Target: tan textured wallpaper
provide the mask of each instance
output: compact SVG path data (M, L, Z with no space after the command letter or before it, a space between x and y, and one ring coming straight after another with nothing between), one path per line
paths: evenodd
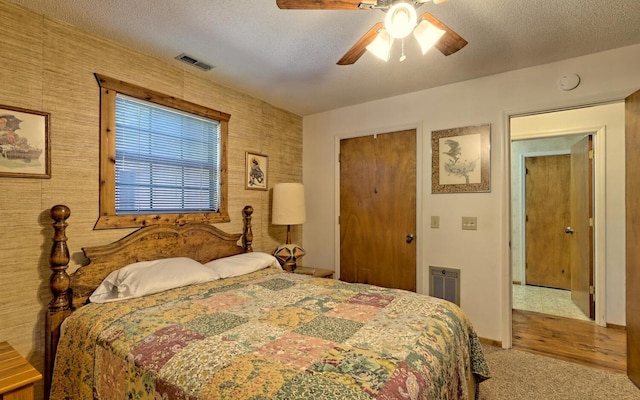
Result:
M302 118L274 107L260 100L224 87L191 72L189 66L169 64L0 0L0 48L3 52L0 68L0 104L51 113L52 179L0 178L0 252L2 259L0 266L0 342L8 341L39 370L43 371L44 327L43 318L50 296L48 287L49 273L48 259L52 232L49 208L56 204L67 204L71 210L67 235L71 254L70 271L85 262L81 248L111 242L129 233L130 229L92 231L98 215L99 145L99 88L93 74L98 73L145 87L231 114L229 129L229 210L232 222L217 226L228 232L242 232L241 210L248 203L255 208L253 223L255 251L271 251L285 238L285 226L270 226L270 191L244 190L244 151L257 152L269 156L269 189L277 182L302 182ZM293 229L294 240L301 241L301 228ZM42 398L42 384L37 387L37 398Z

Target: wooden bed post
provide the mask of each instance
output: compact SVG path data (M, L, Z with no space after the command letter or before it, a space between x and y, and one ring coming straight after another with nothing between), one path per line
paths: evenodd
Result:
M251 222L253 211L253 206L248 205L243 208L243 219L244 223L243 234L243 238L242 236L244 251L246 253L253 251L252 246L253 237L252 230Z
M66 271L68 267L70 257L65 232L67 225L66 221L70 215L70 209L64 205L57 205L51 208L51 216L54 221L53 226L54 230L53 243L50 255L50 268L52 271L50 278L50 288L54 297L49 304L46 322L45 355L45 398L48 399L51 385L51 379L53 368L55 355L60 335L60 326L62 322L71 312L70 295L69 297L70 278Z

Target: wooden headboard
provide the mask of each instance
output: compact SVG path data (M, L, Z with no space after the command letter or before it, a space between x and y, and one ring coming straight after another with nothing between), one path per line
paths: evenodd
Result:
M50 256L50 267L52 271L50 279L50 286L53 298L49 305L46 317L45 364L45 396L48 397L54 360L60 333L60 325L73 311L87 303L89 297L109 273L132 263L172 257L189 257L203 263L219 258L252 251L253 235L251 225L253 209L250 205L243 208L243 232L239 234L229 234L211 225L199 223L180 225L154 225L143 227L115 242L106 245L83 248L84 253L90 262L73 273L68 275L69 253L65 231L68 225L66 221L70 215L70 209L64 205L57 205L51 208L54 229L53 244Z

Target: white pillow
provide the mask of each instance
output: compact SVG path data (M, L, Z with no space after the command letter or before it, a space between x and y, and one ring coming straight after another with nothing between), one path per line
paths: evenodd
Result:
M186 257L178 257L133 263L110 273L88 299L93 303L102 303L138 297L192 284L212 281L220 278L214 271L204 267L201 263Z
M275 257L269 254L260 252L249 252L213 260L203 265L209 268L217 273L222 278L234 277L252 272L272 266L276 268L282 269L279 263Z

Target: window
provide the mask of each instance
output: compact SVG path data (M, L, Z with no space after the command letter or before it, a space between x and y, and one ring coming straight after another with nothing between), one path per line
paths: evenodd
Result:
M96 75L101 88L100 157L100 216L95 228L134 227L162 223L182 223L190 221L211 222L229 221L226 204L226 143L229 115L178 99L109 78Z
M115 209L116 215L162 212L217 212L219 208L219 122L192 115L119 94L116 94L116 126Z

